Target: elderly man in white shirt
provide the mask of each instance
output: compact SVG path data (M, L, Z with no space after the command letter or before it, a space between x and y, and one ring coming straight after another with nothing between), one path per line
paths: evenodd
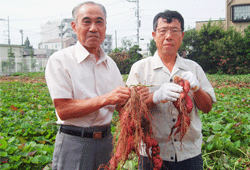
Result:
M122 105L124 105L130 96L130 89L124 86L122 77L116 64L109 56L105 55L100 46L105 38L106 24L106 9L100 4L88 1L78 5L72 10L73 18L72 27L78 38L77 44L57 52L50 57L46 67L45 75L50 94L56 109L57 122L60 126L56 139L53 157L52 166L52 170L87 170L98 169L99 165L103 164L107 164L111 157L112 149L112 138L110 125L115 108L118 112ZM141 93L146 99L149 93L147 88L139 88Z
M157 50L153 57L149 57L136 62L132 67L127 80L127 85L134 85L138 84L149 85L154 85L150 89L151 94L147 102L153 117L153 136L158 142L161 151L160 155L163 160L163 164L162 169L191 170L203 170L203 164L201 152L202 138L202 125L199 117L198 110L199 109L205 113L208 113L212 107L212 103L216 101L215 94L213 89L201 67L196 62L186 59L180 57L177 52L181 45L184 34L184 21L182 16L178 12L166 10L165 12L159 13L155 16L153 24L154 30L152 33L155 43L156 41ZM191 90L188 94L192 100L194 106L190 114L191 123L189 128L181 142L179 134L171 136L170 141L168 139L172 128L176 123L179 112L172 103L180 97L180 93L184 90L181 86L173 83L173 79L175 75L177 75L189 81ZM142 152L139 167L140 170L149 170L153 169L152 164L143 150Z

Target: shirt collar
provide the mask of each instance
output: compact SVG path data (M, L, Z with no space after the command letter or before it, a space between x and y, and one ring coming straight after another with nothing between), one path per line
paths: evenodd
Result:
M190 66L187 65L185 61L184 63L185 58L184 60L182 57L181 58L177 52L177 56L175 66L181 70L183 70L188 71Z
M85 46L84 48L78 40L75 46L76 50L76 54L77 62L79 63L83 61L89 56L92 55L86 50ZM108 64L107 60L107 56L102 49L101 47L100 54L100 58L96 64L99 64L103 62L107 67L109 67Z
M164 65L161 59L158 54L158 51L156 51L153 57L154 57L153 68L154 69L163 68L164 66ZM182 70L188 70L188 67L183 60L184 60L182 57L181 58L177 52L177 59L176 57L175 67L176 67Z
M164 67L164 65L161 59L158 54L158 51L156 51L153 57L154 58L153 63L153 69L156 69Z

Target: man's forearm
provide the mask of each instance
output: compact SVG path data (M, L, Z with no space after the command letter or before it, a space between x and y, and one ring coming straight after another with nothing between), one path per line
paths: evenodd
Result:
M212 100L209 94L206 92L201 88L198 88L200 89L195 92L194 93L194 97L195 103L198 109L204 112L204 113L208 113L212 108Z
M104 99L101 97L98 97L94 98L85 100L73 99L54 99L54 104L59 117L60 117L61 120L65 120L75 118L81 117L89 114L94 112L98 110L104 106Z
M84 116L94 112L100 109L105 106L110 105L124 105L130 95L130 89L125 87L118 87L106 94L89 99L84 100L76 99L62 99L64 98L58 99L54 99L54 103L57 113L61 120L65 120Z

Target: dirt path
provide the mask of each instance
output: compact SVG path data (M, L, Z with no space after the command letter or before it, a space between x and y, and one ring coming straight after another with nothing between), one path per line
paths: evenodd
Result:
M0 76L0 82L15 82L19 81L19 82L34 83L46 83L45 77L33 77L17 76Z
M32 83L46 83L45 77L35 77L19 76L0 76L0 82L17 82L17 81L21 82ZM239 82L241 83L230 82L218 84L217 82L211 82L212 86L215 88L221 89L222 88L236 87L241 88L250 88L250 81L249 83Z

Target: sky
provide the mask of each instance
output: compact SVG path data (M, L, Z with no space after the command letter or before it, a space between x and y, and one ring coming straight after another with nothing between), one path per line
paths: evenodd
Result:
M0 44L8 44L8 17L9 21L10 40L11 44L21 45L22 41L20 30L21 28L23 31L23 43L28 36L31 45L35 48L38 48L38 45L41 40L41 26L50 20L68 18L72 18L71 12L74 7L84 1L80 0L65 1L57 0L0 0ZM185 30L195 28L196 21L218 20L225 17L226 0L139 0L139 13L141 24L139 31L140 43L139 43L142 50L146 50L148 44L152 38L153 23L153 18L157 13L162 12L167 9L171 10L175 10L182 14L184 20ZM106 34L112 34L113 38L113 48L122 46L121 41L124 37L136 44L137 40L137 19L136 15L137 7L137 3L130 0L92 0L104 5L107 11L107 29ZM117 41L117 47L116 44L115 38Z

